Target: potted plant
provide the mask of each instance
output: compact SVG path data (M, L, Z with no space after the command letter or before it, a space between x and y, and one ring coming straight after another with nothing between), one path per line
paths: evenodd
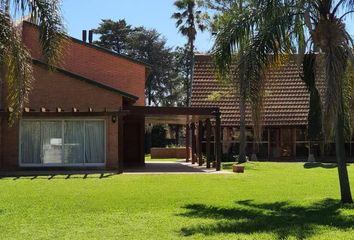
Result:
M235 157L234 155L235 161L235 162L232 166L233 172L238 173L243 173L245 168L244 163L244 161L241 161L240 157L238 156L240 155L236 155ZM246 162L248 161L248 157L246 155Z

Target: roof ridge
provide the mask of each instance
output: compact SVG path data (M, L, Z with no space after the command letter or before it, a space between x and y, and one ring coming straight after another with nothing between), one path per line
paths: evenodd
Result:
M85 46L93 48L99 51L106 52L104 53L110 54L114 56L124 58L128 60L137 63L135 64L140 64L150 68L152 67L152 65L141 60L131 57L127 55L118 53L94 44L82 41L82 40L75 38L67 34L65 34L65 36L75 42ZM27 20L23 20L24 23L31 25L35 27L39 27L38 25Z

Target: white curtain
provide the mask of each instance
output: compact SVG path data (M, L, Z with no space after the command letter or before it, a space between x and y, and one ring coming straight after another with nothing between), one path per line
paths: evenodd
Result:
M60 121L42 121L41 124L41 133L42 151L42 155L43 163L46 164L57 164L62 162L62 122Z
M40 164L41 162L41 148L40 127L40 122L34 121L24 121L22 122L21 131L21 145L20 149L21 153L21 157L22 163L31 164Z
M101 121L86 121L85 126L85 162L88 163L103 163L104 161L104 123Z
M64 124L64 157L63 159L65 164L73 164L84 163L84 136L85 130L84 125L84 121L65 121Z
M76 164L86 164L84 163L97 164L104 163L105 149L105 134L104 121L99 121L83 120L79 121L59 120L52 121L42 120L23 120L21 127L21 141L20 145L21 157L21 162L24 164L61 164L65 165Z

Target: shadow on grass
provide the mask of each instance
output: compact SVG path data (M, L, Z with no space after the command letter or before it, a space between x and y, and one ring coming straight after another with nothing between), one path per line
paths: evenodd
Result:
M337 166L337 164L333 163L328 163L312 162L313 163L309 162L308 163L304 163L304 167L305 169L320 168L330 169L338 167Z
M187 212L180 215L189 218L197 218L214 219L217 223L191 226L183 228L179 232L184 236L190 236L196 234L213 235L225 233L245 234L262 233L268 233L273 235L278 239L287 239L292 236L298 239L305 239L317 234L316 231L318 226L326 226L342 230L351 230L354 224L354 216L344 216L340 214L340 209L345 207L353 209L353 206L342 206L337 200L328 199L315 203L309 206L296 206L292 205L287 202L281 202L257 204L249 200L236 202L236 206L231 208L222 208L200 204L185 205Z
M103 179L112 177L118 174L114 173L103 173L97 174L99 173L94 173L92 174L52 174L48 175L44 174L32 175L28 175L10 176L12 175L6 176L0 176L0 179L11 179L16 181L19 180L44 180L42 179L52 180L65 179L63 180L74 179Z

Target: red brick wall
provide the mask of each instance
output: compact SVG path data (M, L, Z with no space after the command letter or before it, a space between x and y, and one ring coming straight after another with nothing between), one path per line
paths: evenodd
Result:
M79 43L71 39L66 42L64 54L61 62L60 67L72 72L103 83L119 89L139 97L136 105L144 105L144 95L146 72L146 68L145 66L115 55L102 51L96 49L89 44L85 44ZM34 26L25 22L23 25L23 37L25 45L26 45L35 59L44 59L42 58L38 40L38 32Z
M173 158L186 158L186 148L151 148L151 158L154 159ZM190 150L191 152L191 149Z
M60 107L67 111L74 107L86 111L90 106L95 110L102 111L105 107L112 110L122 107L122 97L116 93L105 90L68 76L59 72L50 72L40 66L34 65L34 76L36 80L33 84L33 88L30 94L28 106L38 111L40 107L45 107L55 112L56 107ZM14 169L18 167L19 137L19 126L17 122L13 127L9 127L5 119L0 126L1 133L2 151L0 158L1 162L0 167L3 169ZM118 122L112 124L111 117L105 117L106 121L106 167L109 169L118 169Z
M1 124L1 128L2 134L1 133L2 140L1 138L2 145L1 160L2 160L1 164L1 168L2 170L9 169L16 169L18 166L18 149L19 145L18 141L19 137L19 127L18 123L16 123L11 127L9 127L7 121L4 119Z
M45 107L53 110L57 107L61 107L65 110L69 110L73 107L86 110L91 107L95 110L102 110L105 108L118 110L122 105L122 97L116 93L100 88L96 86L74 78L72 78L60 72L51 72L40 66L34 64L34 71L33 71L35 80L29 96L29 107L37 109L41 107Z

